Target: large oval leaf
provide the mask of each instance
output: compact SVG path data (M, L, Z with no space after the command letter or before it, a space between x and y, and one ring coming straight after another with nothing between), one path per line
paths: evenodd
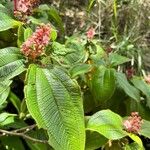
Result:
M3 80L10 79L18 75L24 71L25 69L25 68L24 64L25 60L22 54L21 54L19 49L15 47L7 47L9 48L0 49L0 80Z
M109 99L110 99L114 92L116 87L115 70L113 69L108 69L102 66L100 67L94 72L93 73L92 78L90 84L90 89L97 103L98 102L103 102Z
M109 110L104 110L100 111L96 113L92 116L91 117L88 122L87 125L87 130L95 131L101 134L107 138L113 140L119 139L127 135L125 131L123 131L123 125L122 118L117 114L116 114L113 112Z
M36 84L35 86L36 80L36 66L34 65L30 65L27 72L27 76L26 80L27 84L24 89L25 93L25 98L28 109L33 118L36 120L38 127L46 128L45 127L45 126L44 122L42 118L42 116L39 109L37 101L37 97Z
M85 142L84 114L81 101L82 101L81 97L81 93L78 84L74 81L76 80L71 80L67 73L66 73L61 69L56 67L49 69L40 68L33 65L29 68L33 71L28 73L28 77L26 89L25 91L26 93L27 106L31 106L27 108L31 111L32 107L33 101L35 101L35 97L36 95L37 105L38 109L33 109L32 111L39 111L41 115L48 132L49 136L49 141L50 143L55 149L60 150L84 150ZM31 90L31 86L33 86L35 90ZM34 77L29 77L31 76L36 76ZM31 98L34 97L33 99Z

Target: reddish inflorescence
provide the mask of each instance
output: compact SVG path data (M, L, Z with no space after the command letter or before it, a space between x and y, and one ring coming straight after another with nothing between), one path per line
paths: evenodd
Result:
M26 20L27 16L31 14L32 12L33 7L37 4L35 3L39 1L37 0L34 1L36 2L32 2L31 0L14 0L14 14L18 19L22 20Z
M37 27L36 31L35 31L31 37L30 37L22 44L21 49L22 53L27 57L33 59L37 58L39 56L43 53L45 48L48 44L50 39L51 28L49 24L42 24L41 26Z
M95 34L96 34L95 31L95 30L92 26L91 29L90 27L86 33L88 39L91 40L93 39Z
M140 129L141 129L142 122L143 122L141 117L139 116L138 112L133 112L132 111L131 116L129 116L127 120L125 120L123 124L126 131L132 133L138 134Z

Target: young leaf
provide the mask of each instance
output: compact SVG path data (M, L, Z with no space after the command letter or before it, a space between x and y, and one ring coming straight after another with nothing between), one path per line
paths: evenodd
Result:
M130 84L129 83L126 77L123 73L119 73L119 71L116 75L118 84L120 88L122 88L126 94L138 102L139 102L140 98L140 96L139 92L135 87Z
M53 27L51 30L51 36L50 34L52 41L55 41L57 37L57 32Z
M17 32L18 36L17 43L18 47L20 47L24 41L24 31L25 29L21 24L18 29L18 34Z
M92 115L87 124L87 130L95 131L99 133L107 138L111 140L115 140L125 137L127 135L125 131L123 131L123 122L121 117L117 114L109 110L103 110L98 112L93 115Z
M32 114L39 111L41 115L49 135L49 139L50 145L52 145L55 149L60 150L84 150L85 139L84 117L82 103L81 92L77 83L73 80L71 80L67 73L60 68L56 67L49 69L43 69L38 67L34 65L31 65L27 77L27 84L25 92L26 96L27 105L31 113L31 108L32 110ZM37 103L36 108L32 109L34 99L34 104ZM39 116L36 116L36 120L38 120Z
M93 72L91 81L90 82L90 88L91 92L97 103L99 102L103 102L108 100L109 99L110 99L114 92L116 87L116 83L115 70L113 69L108 69L102 66L100 67L94 72Z
M24 39L25 41L31 36L33 32L31 28L29 28L29 27L25 29L24 34Z

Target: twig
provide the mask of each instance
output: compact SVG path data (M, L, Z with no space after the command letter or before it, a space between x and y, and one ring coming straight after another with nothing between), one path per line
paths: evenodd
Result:
M36 127L36 124L33 124L33 125L22 128L14 130L12 131L16 133L17 132L25 131L22 133L26 133L30 131Z
M44 140L41 140L33 138L23 133L17 133L13 131L8 131L1 129L0 128L0 132L2 133L0 136L4 136L9 135L14 136L12 135L16 136L23 137L21 138L27 139L34 142L41 143L48 144L48 141Z

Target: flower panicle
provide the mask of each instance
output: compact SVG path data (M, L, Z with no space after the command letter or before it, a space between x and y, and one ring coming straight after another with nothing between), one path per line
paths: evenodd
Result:
M132 112L131 115L132 116L130 116L125 120L123 124L126 131L132 133L138 134L140 129L141 129L141 126L143 122L142 118L140 117L138 112Z
M35 1L31 0L14 0L14 16L18 18L20 20L24 21L28 18L26 17L32 14L33 7L34 8L39 2L39 0L33 0Z
M31 37L30 37L22 44L21 48L21 52L27 57L30 57L28 58L34 59L41 55L44 51L45 47L49 44L51 29L50 24L42 24L41 26L37 27L35 32L33 33Z

